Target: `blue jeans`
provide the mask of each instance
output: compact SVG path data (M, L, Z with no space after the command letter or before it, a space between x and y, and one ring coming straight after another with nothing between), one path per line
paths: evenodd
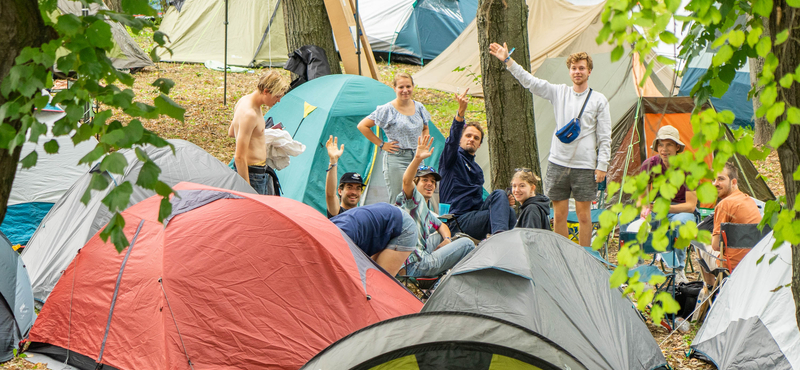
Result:
M677 221L682 225L689 221L693 221L697 222L697 216L693 213L679 213L677 214L671 213L666 216L670 222ZM675 261L677 268L681 270L685 268L686 253L685 249L674 248L675 257ZM678 229L676 227L675 232L677 233ZM672 260L667 262L672 263Z
M516 214L509 204L508 197L504 191L499 189L492 192L478 210L467 212L456 217L460 231L465 233L476 239L481 240L485 238L488 233L492 234L513 229L516 222Z
M453 241L437 250L436 247L440 244L443 239L439 233L435 233L429 236L426 247L426 253L421 260L406 266L406 275L416 277L437 276L454 267L458 262L475 248L474 244L469 238L463 237Z
M274 190L270 191L269 182L269 176L264 172L257 173L253 171L263 171L265 167L253 166L248 166L249 180L250 185L258 194L265 195L274 195ZM237 171L235 164L234 163L233 170Z

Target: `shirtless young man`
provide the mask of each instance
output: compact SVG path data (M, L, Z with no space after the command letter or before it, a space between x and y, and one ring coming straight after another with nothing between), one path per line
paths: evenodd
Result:
M269 194L266 160L267 154L264 132L265 128L264 114L260 106L265 105L269 108L279 102L289 87L289 83L287 79L275 71L270 71L259 78L257 90L239 99L235 106L234 115L229 131L229 136L236 138L236 147L234 157L235 170L260 194Z

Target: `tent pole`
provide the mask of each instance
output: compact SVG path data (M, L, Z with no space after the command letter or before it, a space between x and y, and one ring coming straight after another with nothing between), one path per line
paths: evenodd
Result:
M227 39L228 31L228 0L225 0L225 19L224 24L225 28L224 43L224 89L223 104L227 106L227 72L228 64L227 66L228 37Z
M361 52L361 36L360 21L358 4L358 0L355 0L355 15L354 13L356 24L356 37L357 35L356 48L357 48L356 53L358 60L358 74L362 76L362 65L360 56Z
M269 34L271 26L272 25L282 0L278 0L271 16L269 22L265 31L257 48L256 49L249 67L254 68L256 67L256 58L262 47L264 42ZM274 67L271 52L269 58L269 67Z

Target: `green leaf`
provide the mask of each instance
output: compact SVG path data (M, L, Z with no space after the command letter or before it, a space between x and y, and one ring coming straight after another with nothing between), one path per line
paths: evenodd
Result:
M667 31L663 31L659 36L662 42L666 43L667 44L674 44L679 42L678 38L671 32Z
M163 222L172 212L172 205L169 199L169 197L163 197L160 203L159 214L158 218L160 222Z
M776 127L771 140L768 145L774 148L777 148L785 142L789 135L791 124L787 121L781 121Z
M776 35L775 40L775 45L779 45L786 41L788 38L789 34L788 29L786 29Z
M628 277L628 268L623 266L618 266L614 271L609 279L610 286L612 289L617 288L627 281Z
M57 153L59 149L59 145L56 139L52 139L47 142L44 145L45 152L49 154L53 154Z
M756 265L760 264L763 260L765 256L766 255L761 255L759 259L757 260Z
M696 191L698 199L701 203L712 203L716 201L717 195L717 189L712 183L708 182L702 182L698 187Z
M123 11L128 14L137 15L156 16L156 11L149 5L148 1L136 0L121 0L121 6Z
M712 58L712 63L715 68L727 62L731 58L733 54L733 50L731 46L726 44L722 46Z
M769 259L768 264L770 265L777 259L779 255L775 254L777 255L775 255Z
M745 35L743 31L741 30L734 30L729 33L728 41L733 47L738 48L744 43L745 39Z
M747 35L747 42L750 47L754 47L758 42L760 37L763 32L763 29L759 28L753 28Z
M23 169L31 168L32 167L36 165L38 157L38 153L34 150L33 150L20 161L21 164Z
M792 124L800 124L800 111L797 107L791 106L790 106L787 112L787 120Z
M105 146L98 144L95 148L79 160L79 164L90 164L90 165L102 157L106 152Z
M105 176L100 172L93 172L92 175L89 186L86 189L80 201L85 205L91 200L91 194L92 190L103 190L107 188L109 183Z
M612 61L616 61L621 59L624 53L624 48L622 45L618 45L612 50L611 55L611 59Z
M672 297L669 293L665 292L661 292L657 294L656 299L657 301L661 302L663 308L666 313L677 313L680 308L680 306Z
M800 0L787 0L787 3L789 6L797 8L800 7Z
M129 202L133 189L131 182L126 181L121 184L113 189L103 198L102 203L106 205L111 212L116 212L124 210L127 206Z
M752 9L754 13L764 17L769 17L772 10L772 0L754 0L752 3Z
M771 50L771 40L767 37L762 37L759 41L756 46L756 50L759 56L763 57L767 57Z
M155 187L158 181L158 177L161 173L161 169L153 162L148 160L143 163L140 172L137 178L136 185L141 187L147 189L155 190Z
M627 224L631 222L638 217L640 213L637 209L636 207L628 206L626 207L625 207L621 215L620 216L620 221L618 221L622 224Z
M76 16L72 14L63 14L59 16L56 25L56 29L64 36L73 36L80 32L82 27L82 23L80 19Z
M128 163L124 155L118 152L114 152L106 156L102 161L99 168L102 171L107 171L111 173L120 174L124 174L125 167L129 164Z
M616 32L623 31L628 27L628 21L629 19L627 13L622 12L615 15L611 20L610 26L612 31Z
M151 84L152 86L156 87L164 94L168 94L170 90L174 85L175 83L170 79L163 78L159 78Z
M182 122L184 121L184 117L185 109L173 101L167 96L162 94L154 100L155 106L160 109L160 113L166 115Z
M784 113L785 103L781 101L774 104L768 109L766 116L767 120L771 123L774 123L776 119L782 115Z
M117 251L121 253L125 248L129 246L129 243L124 233L125 220L118 212L114 214L109 222L100 234L101 239L106 243L110 238Z
M796 171L793 174L793 180L798 181L800 181L800 167L798 167Z
M114 46L114 42L112 36L110 25L103 20L98 20L91 24L84 33L88 40L92 45L105 50L111 50Z
M153 36L153 40L160 46L164 46L166 42L169 38L165 33L159 30L159 31L154 32Z
M784 88L787 89L791 86L794 81L794 75L790 73L785 75L779 80L779 84Z
M764 88L761 92L759 98L760 102L765 106L770 106L774 104L777 98L777 86L771 85Z

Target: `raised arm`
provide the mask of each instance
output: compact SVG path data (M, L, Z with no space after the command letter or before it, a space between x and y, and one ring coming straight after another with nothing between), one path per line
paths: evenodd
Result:
M328 212L333 216L337 216L340 208L340 201L337 192L337 163L344 150L344 144L337 148L338 138L330 136L326 144L327 149L330 162L328 168L326 176L325 198Z
M413 196L415 185L413 181L416 175L417 170L424 159L429 158L432 154L433 148L431 147L433 140L433 138L427 135L425 135L418 138L418 144L415 156L407 168L404 173L402 186L406 199L411 199Z
M393 153L397 152L398 147L396 141L388 142L384 142L372 131L372 127L376 125L374 120L369 118L364 118L357 126L358 130L371 142L387 152Z
M460 95L455 96L459 107L456 115L453 120L450 131L450 135L446 140L440 159L439 166L440 171L451 167L457 158L460 141L465 122L465 115L469 100L468 94L469 88L468 88Z
M551 101L557 96L557 87L547 81L535 77L516 63L513 59L509 58L509 53L505 42L502 46L493 42L490 46L490 53L496 57L505 64L507 68L518 81L523 86L534 94Z

